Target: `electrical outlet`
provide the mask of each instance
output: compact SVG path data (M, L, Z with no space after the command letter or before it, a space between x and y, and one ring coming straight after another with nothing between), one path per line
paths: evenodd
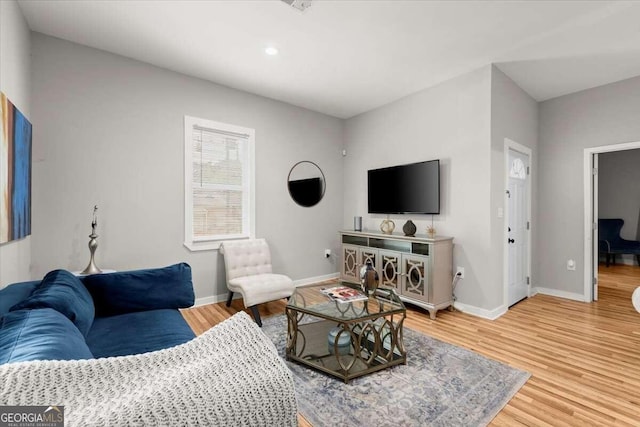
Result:
M460 278L460 279L464 279L465 275L465 271L464 267L458 266L456 272L456 276Z
M324 254L325 258L330 258L331 256L331 249L325 249Z
M567 270L574 271L576 270L576 264L574 260L571 259L567 261Z

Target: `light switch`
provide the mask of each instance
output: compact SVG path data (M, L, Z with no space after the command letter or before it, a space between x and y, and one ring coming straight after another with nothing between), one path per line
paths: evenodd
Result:
M499 209L498 207L498 218L503 218L504 216L504 209L500 207Z

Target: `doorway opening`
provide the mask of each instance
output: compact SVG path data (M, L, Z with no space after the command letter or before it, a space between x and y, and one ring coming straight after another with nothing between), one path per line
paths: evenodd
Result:
M640 149L640 141L589 148L584 150L584 258L584 292L583 297L585 302L598 301L598 273L599 259L598 224L599 211L598 213L599 193L598 166L600 154L621 151Z

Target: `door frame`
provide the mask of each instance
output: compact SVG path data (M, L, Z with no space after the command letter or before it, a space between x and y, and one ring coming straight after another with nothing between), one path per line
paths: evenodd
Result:
M509 306L508 296L509 278L509 249L507 240L508 236L509 216L510 216L507 192L509 176L509 150L515 151L528 156L529 160L529 172L526 187L527 194L526 197L527 210L526 215L529 226L527 237L527 251L525 264L526 274L529 279L527 297L531 296L531 271L532 249L532 219L531 215L532 209L532 185L534 166L534 161L532 153L532 149L507 138L504 138L504 195L503 201L504 211L503 234L503 303L506 311Z
M606 145L584 149L583 165L584 201L584 282L583 298L585 302L593 302L593 277L598 278L597 269L597 265L594 265L594 261L593 250L595 246L592 236L594 230L592 224L597 224L593 217L593 210L594 204L598 202L598 196L594 197L593 190L594 190L592 177L593 161L593 155L598 154L635 149L640 149L640 141Z
M592 190L591 192L594 202L591 210L593 221L596 226L592 228L591 234L592 238L599 232L596 219L599 218L599 176L597 172L599 167L599 153L593 153L591 157L591 163L592 171L596 171L596 173L592 173L590 181L592 186ZM591 253L590 262L592 266L590 273L591 277L593 278L591 290L591 297L592 301L598 301L598 280L599 252L599 241L592 240L591 247Z

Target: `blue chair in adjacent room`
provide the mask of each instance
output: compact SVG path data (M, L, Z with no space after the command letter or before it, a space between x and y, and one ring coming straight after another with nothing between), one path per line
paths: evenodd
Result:
M617 254L630 254L635 255L638 262L640 265L640 241L628 240L621 238L620 233L625 221L620 218L614 218L612 219L598 219L599 241L599 250L600 254L604 254L606 258L606 266L608 267L611 260L615 265L615 258Z

